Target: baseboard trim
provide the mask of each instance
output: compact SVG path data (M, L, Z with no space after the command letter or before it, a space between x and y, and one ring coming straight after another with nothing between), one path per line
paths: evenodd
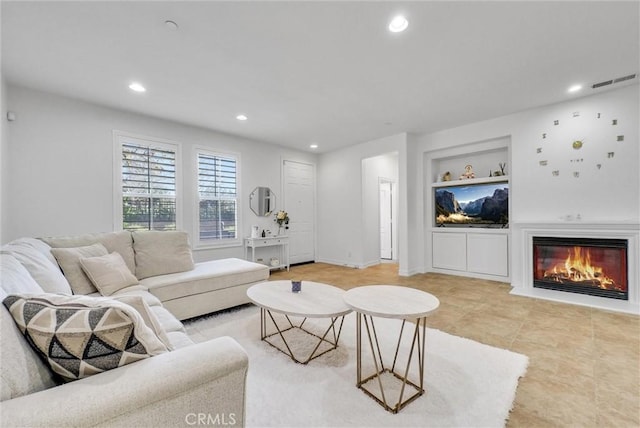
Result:
M399 269L399 273L398 271L399 276L402 276L407 277L419 274L425 273L423 268L414 268L412 269Z
M347 267L351 268L360 269L361 267L355 264L351 263L346 263L342 261L338 260L328 259L324 259L320 258L315 261L319 263L324 263L333 265Z

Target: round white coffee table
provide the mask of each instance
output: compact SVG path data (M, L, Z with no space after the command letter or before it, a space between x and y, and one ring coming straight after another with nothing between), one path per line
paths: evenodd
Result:
M426 317L437 310L440 303L436 297L428 293L408 287L387 285L359 286L344 293L344 302L357 313L357 342L356 346L357 370L357 386L391 413L396 413L409 403L424 394L424 370L426 327ZM402 320L392 365L385 364L378 339L373 317L393 318ZM403 339L403 331L407 320L415 323L406 363L400 374L396 370L398 355ZM366 331L375 373L366 376L362 374L362 330L363 324ZM395 391L391 383L400 383L397 400L392 400L391 393L385 394L385 389ZM417 352L417 368L414 364L414 370L418 373L410 373L411 361ZM408 385L416 391L412 394L405 398L405 390ZM369 388L368 382L373 385Z
M310 361L328 352L337 348L340 335L345 315L352 311L343 301L344 290L327 284L308 281L302 281L300 292L292 292L292 282L288 280L262 282L252 286L247 291L247 297L261 309L261 339L287 355L297 363L306 364ZM297 358L286 338L287 332L292 330L298 330L318 339L318 343L306 358ZM330 322L328 327L322 335L314 333L303 327L307 318L329 318ZM279 324L274 317L274 313L284 315ZM268 319L275 328L275 332L268 332ZM284 346L271 340L272 336L278 336ZM319 351L320 347L324 343L328 344L330 348ZM300 322L294 323L290 317L303 318Z

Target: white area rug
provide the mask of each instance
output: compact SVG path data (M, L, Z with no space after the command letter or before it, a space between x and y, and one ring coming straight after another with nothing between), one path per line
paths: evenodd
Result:
M260 339L259 308L251 306L235 311L187 322L186 329L196 342L225 335L234 337L246 350L250 359L247 386L247 427L376 427L504 427L513 402L519 378L525 374L529 357L427 328L425 383L426 393L411 403L397 414L391 414L356 387L355 317L353 313L346 317L338 348L304 365L298 364ZM393 352L400 325L398 320L376 319L376 328L385 356ZM304 327L327 329L326 320L308 320ZM307 347L306 338L292 337L296 347Z

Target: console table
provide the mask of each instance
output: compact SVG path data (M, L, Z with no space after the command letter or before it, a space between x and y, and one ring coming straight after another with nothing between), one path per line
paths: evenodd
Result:
M256 262L255 251L256 248L269 247L280 247L280 253L279 264L274 266L269 263L266 264L272 269L279 269L286 268L288 272L290 267L289 256L289 238L286 236L270 236L272 237L245 238L244 242L245 254L245 259ZM251 249L251 258L249 258L249 249Z

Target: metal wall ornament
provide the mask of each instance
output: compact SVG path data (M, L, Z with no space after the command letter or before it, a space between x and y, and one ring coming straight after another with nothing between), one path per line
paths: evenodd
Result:
M617 118L609 119L602 112L598 112L593 116L587 114L587 118L598 119L606 119L603 121L598 121L600 127L610 122L610 126L619 126L619 121ZM581 138L571 140L571 146L573 150L582 150L585 146L585 138ZM547 140L551 143L555 143L553 133L550 139L547 132L542 132L541 135L542 139ZM579 163L584 162L584 158L570 158L569 163ZM618 135L615 135L615 141L620 142L624 142L626 137L622 134ZM565 125L563 117L553 120L553 126L561 126L561 119ZM570 113L572 118L581 118L581 111L574 111ZM546 160L538 160L539 166L548 166L548 161ZM614 158L615 152L607 152L606 158L610 159ZM553 170L551 174L555 177L560 176L560 170ZM541 154L543 151L543 147L539 147L535 149L537 154ZM571 173L575 178L579 178L579 171L575 171ZM602 167L602 163L594 164L599 171ZM590 146L592 149L598 145L596 144L592 147Z

